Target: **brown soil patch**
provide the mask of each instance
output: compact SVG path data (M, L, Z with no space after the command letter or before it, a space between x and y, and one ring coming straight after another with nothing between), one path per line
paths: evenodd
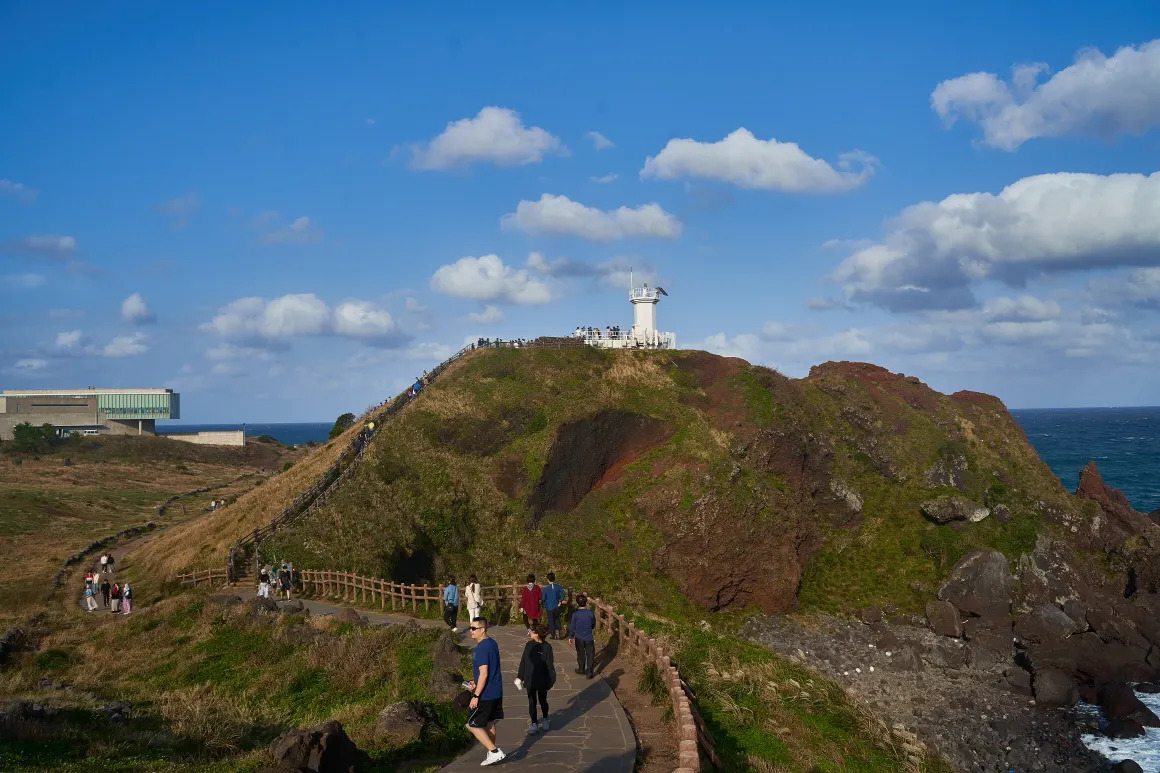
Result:
M516 498L521 490L527 483L527 473L521 458L517 457L510 457L501 461L495 479L497 488L509 498Z

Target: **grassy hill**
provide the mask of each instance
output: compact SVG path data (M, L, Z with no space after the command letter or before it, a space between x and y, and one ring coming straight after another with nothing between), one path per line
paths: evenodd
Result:
M484 580L503 581L552 567L571 586L589 588L620 605L680 621L730 609L849 611L874 602L918 611L958 558L974 548L996 548L1014 558L1033 547L1048 510L1077 512L1079 506L1036 455L999 400L975 393L939 394L917 381L871 365L827 362L799 381L742 361L698 352L616 352L582 349L484 350L438 381L411 407L381 429L358 473L313 516L268 542L265 549L301 566L352 570L416 582L475 572ZM938 527L922 516L919 504L944 494L1005 507L1005 517Z

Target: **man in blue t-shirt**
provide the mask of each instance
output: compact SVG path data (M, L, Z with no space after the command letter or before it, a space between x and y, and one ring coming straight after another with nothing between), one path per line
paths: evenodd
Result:
M594 631L596 623L595 615L587 606L587 597L583 594L579 594L576 598L577 609L573 612L569 624L569 638L575 640L578 665L577 674L585 675L589 679L593 679L595 670L594 657L595 652L594 641Z
M466 686L472 693L467 729L488 750L482 765L488 766L502 761L506 756L496 743L495 721L503 718L502 696L503 692L498 643L487 634L488 623L483 617L476 617L471 621L470 636L476 644L472 654L473 670L473 680Z
M547 614L549 635L553 639L558 639L560 628L559 619L560 605L566 598L567 593L565 589L555 582L555 576L553 572L549 572L547 576L549 583L542 591L542 603Z

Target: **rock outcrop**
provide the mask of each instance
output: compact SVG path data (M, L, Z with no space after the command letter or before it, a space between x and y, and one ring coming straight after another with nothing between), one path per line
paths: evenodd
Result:
M357 748L338 721L330 721L311 728L289 731L278 738L272 746L273 767L264 769L258 773L284 773L289 770L310 773L353 773L369 761L366 754Z

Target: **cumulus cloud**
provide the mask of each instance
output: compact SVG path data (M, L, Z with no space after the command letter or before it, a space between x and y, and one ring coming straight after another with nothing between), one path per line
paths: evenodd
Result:
M406 297L404 307L408 313L417 314L421 314L428 311L428 307L423 304L413 297Z
M1160 219L1153 215L1160 210L1160 173L1102 175L1061 173L1024 178L995 193L954 194L938 202L924 202L908 208L890 223L884 239L857 250L840 264L830 277L843 285L849 300L874 304L894 311L966 308L976 304L971 285L990 278L1017 287L1036 275L1101 268L1144 266L1160 262Z
M47 360L40 358L24 358L16 361L14 366L17 371L24 372L32 372L42 370L46 368L48 364Z
M128 336L115 336L111 341L97 352L106 357L119 358L144 354L148 351L145 335L139 332Z
M122 321L127 323L134 324L151 323L156 321L156 317L148 307L145 301L140 293L135 292L129 296L122 302L120 311Z
M591 264L563 257L552 260L547 260L541 252L531 252L527 261L528 269L534 273L553 278L567 278L588 277L597 278L604 285L617 288L627 288L630 280L630 273L634 282L656 284L657 278L656 270L650 262L639 258L634 261L626 256L616 256L610 260L595 264Z
M497 255L491 254L480 257L464 257L452 264L442 266L436 270L430 281L431 288L438 292L457 297L494 302L527 305L543 304L551 301L551 292L546 284L530 276L527 269L515 269L504 264Z
M618 180L619 175L615 173L610 173L602 176L592 176L588 179L593 182L599 184L608 184Z
M854 189L868 181L878 166L877 159L860 151L851 151L840 156L836 166L808 155L796 143L758 139L746 128L739 128L719 142L699 142L692 139L671 139L657 156L648 158L640 176L666 180L688 178L708 179L731 183L743 188L798 192L829 193Z
M487 304L478 312L472 312L467 315L467 321L474 324L487 325L498 324L504 320L504 313L498 306L491 304Z
M195 193L189 193L183 196L168 200L157 206L156 211L171 218L175 230L181 230L185 228L190 218L200 205L200 197Z
M601 133L597 131L588 131L584 136L592 142L594 148L599 151L614 147L614 143Z
M83 342L83 333L79 330L74 330L58 333L55 339L55 347L65 349L71 349L75 348Z
M391 346L400 344L407 339L388 312L366 301L356 300L344 301L332 309L313 293L286 295L270 300L259 297L240 298L220 308L213 318L199 327L204 331L251 345L265 347L295 337L334 335L356 339L376 345Z
M984 144L1011 152L1033 138L1073 135L1095 135L1106 137L1121 135L1139 135L1160 124L1160 39L1137 46L1125 46L1109 57L1094 49L1084 49L1077 54L1075 63L1040 84L1040 75L1048 71L1048 65L1041 63L1014 66L1009 82L992 73L976 72L938 83L931 96L931 107L950 126L960 117L981 126Z
M520 201L515 212L504 215L501 219L502 228L519 230L535 235L573 236L593 241L610 241L633 237L676 239L681 234L683 226L677 217L665 211L657 203L649 203L635 208L623 207L610 211L602 211L571 200L563 195L558 196L544 193L538 201Z
M20 289L32 289L44 285L48 279L44 275L33 273L22 273L18 274L0 275L0 285Z
M282 219L279 213L271 210L260 213L251 222L256 234L258 242L265 245L284 244L304 244L318 242L323 239L324 234L310 218L306 216L297 217L288 224L282 226Z
M1028 295L1022 295L1017 298L1001 297L992 298L985 302L983 311L986 318L997 321L1020 322L1037 322L1058 319L1063 313L1059 303L1053 300L1044 300Z
M8 241L2 246L6 251L16 253L41 256L56 259L66 259L76 250L77 240L73 236L50 234L42 235L31 235L23 238Z
M29 203L35 200L39 192L20 183L6 179L0 179L0 197L12 198L23 203Z
M541 162L546 154L567 155L568 151L558 138L541 128L524 126L519 114L507 108L490 106L484 108L474 117L451 122L442 133L424 145L412 145L412 167L422 170L439 170L468 166L474 163L490 163L500 167L513 167Z

